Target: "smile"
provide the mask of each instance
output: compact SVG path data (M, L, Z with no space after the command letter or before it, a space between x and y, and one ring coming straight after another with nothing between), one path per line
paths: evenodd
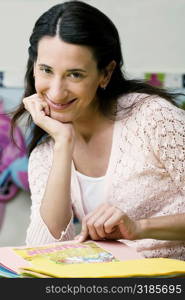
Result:
M71 100L64 104L56 103L51 100L47 97L46 102L47 100L48 105L52 108L56 110L62 110L69 107L71 105L78 99L76 98Z

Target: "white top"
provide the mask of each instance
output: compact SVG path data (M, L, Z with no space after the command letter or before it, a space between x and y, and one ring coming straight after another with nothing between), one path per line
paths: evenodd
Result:
M76 170L75 172L76 172L80 187L82 196L82 202L84 209L85 213L88 213L92 211L104 201L104 196L102 191L104 191L104 180L105 176L99 177L90 177L83 174Z

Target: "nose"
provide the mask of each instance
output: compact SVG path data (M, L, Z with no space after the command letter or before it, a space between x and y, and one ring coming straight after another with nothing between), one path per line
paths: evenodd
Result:
M64 80L61 80L61 78L59 79L54 79L50 84L49 91L49 95L50 99L56 103L60 103L64 101L68 96L68 92L67 87Z

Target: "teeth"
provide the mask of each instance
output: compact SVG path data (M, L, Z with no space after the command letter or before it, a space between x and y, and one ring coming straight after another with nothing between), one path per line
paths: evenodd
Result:
M67 104L74 102L76 99L72 99L74 100L69 101Z
M53 104L55 104L57 106L62 106L64 104L58 104L53 102Z

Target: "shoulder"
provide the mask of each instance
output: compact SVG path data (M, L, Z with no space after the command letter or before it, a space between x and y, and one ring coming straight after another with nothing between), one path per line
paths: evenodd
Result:
M36 189L38 193L37 187L41 185L45 186L44 185L48 177L49 172L52 165L52 156L53 150L52 152L54 142L50 139L47 139L35 147L31 153L29 158L28 167L28 179L30 187L33 193Z
M131 93L127 95L125 95L119 99L119 103L121 108L123 108L123 117L125 108L129 110L129 116L136 118L136 117L143 120L150 119L156 120L156 121L161 119L165 120L166 119L172 119L185 121L185 111L177 107L165 99L156 95L151 95L139 93Z
M53 150L54 141L50 138L47 138L36 146L31 153L29 159L29 164L30 164L34 161L39 164L42 163L51 161Z
M181 130L179 131L185 130L185 110L179 108L174 105L165 99L158 96L154 97L156 98L151 97L141 105L138 111L138 114L141 114L147 122L147 126L151 127L156 128L158 127L158 130L160 131L165 128L164 127L170 131L170 130L175 131L176 129Z

